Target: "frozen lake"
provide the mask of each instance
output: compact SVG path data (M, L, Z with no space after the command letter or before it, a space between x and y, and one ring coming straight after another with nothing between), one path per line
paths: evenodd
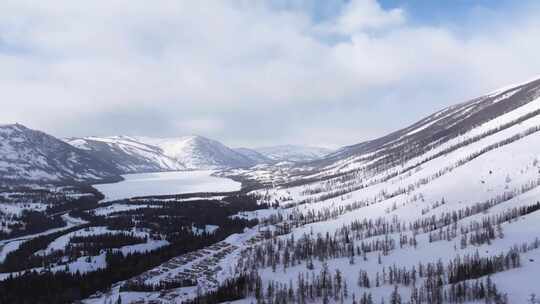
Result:
M123 175L125 180L117 183L94 185L94 187L104 194L106 201L122 199L140 196L159 195L199 192L215 192L236 191L240 189L241 184L230 179L211 176L212 171L208 170L200 171L185 171L169 172L130 174Z

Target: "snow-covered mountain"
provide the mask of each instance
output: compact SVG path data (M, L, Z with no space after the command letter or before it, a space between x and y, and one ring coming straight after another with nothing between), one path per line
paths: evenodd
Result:
M200 136L184 136L186 137L168 138L162 138L140 137L136 138L141 142L161 148L165 155L174 159L189 169L236 168L249 167L256 164L255 161L239 153L217 141Z
M245 148L235 148L234 150L239 153L253 160L259 164L271 164L276 162L276 161L253 149Z
M282 145L278 146L261 147L252 150L256 151L270 159L276 162L288 161L291 162L301 162L312 161L320 158L332 152L332 150L324 148L316 147L312 147L293 145Z
M165 155L162 149L156 146L143 143L134 138L126 136L112 136L110 137L101 137L69 138L65 140L75 147L89 152L114 166L123 173L135 173L184 170L187 168L175 159Z
M124 173L188 170L230 168L245 168L260 163L257 159L252 158L227 147L220 142L199 136L191 136L171 138L138 137L118 136L111 136L109 137L68 138L67 142L76 147L92 153L106 162L109 162Z
M137 137L138 140L146 144L157 146L162 150L164 155L174 159L183 165L188 169L203 169L226 168L245 168L257 164L257 162L239 153L219 142L215 140L200 136L185 136L183 137L162 138L142 137Z
M238 260L246 269L255 266L262 278L263 286L273 282L276 286L302 276L320 275L323 270L321 256L331 274L340 269L341 277L358 297L367 293L377 302L388 300L396 286L403 300L419 296L416 292L429 290L430 279L424 276L412 287L407 281L382 279L384 268L398 267L400 273L410 274L422 264L443 265L444 270L440 275L442 286L437 288L438 292L451 294L459 284L487 283L496 284L499 295L494 297L508 298L507 303L525 303L531 294L540 292L537 283L519 278L534 278L538 270L540 229L540 152L540 79L495 91L470 101L446 108L408 127L377 139L343 148L318 161L277 170L270 168L243 172L244 176L265 181L283 180L282 184L259 191L271 202L280 200L282 216L295 219L279 227L297 227L281 233L277 247L269 247L273 240L249 247L252 254ZM455 264L467 264L463 258L477 263L495 260L499 256L519 255L522 263L481 274L471 273L459 279L453 278ZM259 252L267 252L295 263L280 262L277 266L259 264ZM341 249L320 252L314 255L312 250L318 251L325 235L332 238L331 245ZM353 255L349 249L356 246L360 248ZM366 288L367 280L372 283ZM299 250L298 254L288 255Z
M319 160L287 166L260 166L246 170L232 170L231 174L264 182L267 186L252 192L263 202L279 207L237 214L239 218L268 220L255 227L229 237L217 246L210 246L201 251L197 263L162 264L135 279L154 286L178 274L189 273L204 291L213 291L227 279L242 277L237 286L223 285L221 291L228 289L248 290L237 303L265 302L318 303L338 303L356 301L360 303L538 303L535 299L540 292L536 278L540 270L540 108L540 79L496 91L435 113L406 128L377 139L343 148ZM122 299L149 301L160 296L180 302L197 296L193 288L141 295L118 288L113 291L112 299L121 294ZM212 251L216 247L233 248L216 255ZM180 261L190 258L188 254L175 258ZM219 281L204 278L209 273Z
M350 171L357 171L361 168L368 168L379 171L401 166L422 155L426 158L436 158L516 126L522 126L525 121L530 122L537 118L540 110L538 98L540 97L540 79L498 90L466 102L451 106L429 116L406 128L399 130L381 138L342 148L326 157L316 165L325 167L320 171L330 174L342 173Z
M238 303L272 302L289 303L468 303L536 303L534 294L540 294L536 278L540 270L540 128L540 79L506 88L437 112L408 127L377 139L346 147L311 162L270 164L226 171L240 178L258 180L265 186L248 192L246 196L274 208L254 210L250 208L225 218L260 219L256 226L232 234L218 243L172 258L166 257L159 266L146 269L140 274L117 283L106 293L100 292L82 302L92 304L118 299L122 302L186 302L203 293L220 290L202 301L217 302L234 300ZM157 212L164 204L179 207L191 198L172 197L115 202L87 212L108 216L111 212L131 210L125 216L128 224L138 209L141 216L151 208ZM136 138L136 142L155 147L172 159L185 159L193 154L208 156L192 146L207 147L186 139L152 139ZM84 273L108 266L101 256L90 256L52 267L52 271L75 269ZM160 237L141 247L157 248L172 245ZM48 245L69 244L60 236ZM74 144L91 152L89 145L81 141ZM211 225L204 225L204 231L220 231ZM157 258L158 254L149 251L142 257ZM0 273L0 280L4 279L18 273ZM211 156L220 155L229 150L220 148ZM148 230L164 228L159 225L147 225ZM77 232L101 230L97 226ZM160 235L155 231L144 231L145 235ZM182 283L169 288L172 279ZM219 195L220 206L227 199Z
M19 124L0 125L0 182L17 182L21 181L28 182L98 182L119 180L119 171L115 168L86 152L73 147L54 137L39 131L33 130Z
M473 143L486 138L491 138L502 131L524 125L524 122L530 122L537 118L540 111L538 98L540 94L540 79L497 90L483 96L444 109L425 118L410 126L376 139L341 148L336 151L314 161L290 166L284 171L284 167L278 168L266 167L264 172L255 170L240 172L250 179L261 177L266 181L278 180L301 183L303 179L307 182L319 179L327 179L339 176L340 180L355 179L360 175L373 174L381 172L407 172L430 160L442 157L451 152L458 149L464 149Z
M268 165L280 162L302 162L315 160L329 153L329 149L297 146L280 146L257 149L240 148L232 149L217 141L200 136L191 136L164 138L133 136L109 136L103 137L91 136L80 138L67 138L66 142L77 148L84 150L119 170L123 173L135 173L169 171L211 169L230 169L247 168L262 164Z

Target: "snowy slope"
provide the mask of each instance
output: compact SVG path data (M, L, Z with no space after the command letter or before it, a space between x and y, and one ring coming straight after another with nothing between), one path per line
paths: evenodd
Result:
M71 146L56 138L39 131L32 130L20 124L0 125L0 182L15 182L19 181L34 182L68 182L72 181L85 182L119 181L119 171L115 168L84 151Z
M270 164L275 162L276 161L268 157L263 154L256 151L252 149L246 148L236 148L233 150L253 160L258 164Z
M371 167L385 168L390 167L444 145L453 140L471 140L470 136L479 136L486 135L490 132L497 132L496 127L505 128L514 124L518 124L529 116L535 116L538 109L536 105L531 103L540 96L540 79L512 87L508 87L457 105L451 106L425 118L408 127L377 139L343 148L327 156L319 164L333 169L334 173L348 171L356 166L361 162L372 161ZM477 128L483 124L484 128Z
M340 176L340 182L361 185L358 181L360 176L364 177L384 171L395 175L400 171L409 170L431 158L440 157L455 149L466 146L481 139L520 124L538 115L540 111L537 99L540 95L540 79L503 89L501 89L466 102L451 106L425 118L410 126L379 138L342 148L317 160L283 168L266 167L240 171L233 174L265 183L276 180L286 182L303 183Z
M342 241L344 228L364 220L382 223L385 232L379 234L375 225L368 231L351 232L358 243L382 242L392 249L370 251L351 264L351 257L346 255L325 258L331 273L340 270L349 287L349 298L352 292L358 296L369 292L378 303L382 297L388 300L393 288L397 284L402 297L408 300L413 290L410 284L400 283L392 284L385 280L380 287L373 286L376 277L393 265L410 270L421 263L442 263L446 265L457 256L474 255L487 258L517 250L521 256L521 267L505 269L491 276L500 292L506 294L509 303L525 303L532 293L539 294L540 289L534 281L516 278L533 278L538 270L537 262L540 254L536 241L540 238L539 211L524 214L516 213L516 208L536 205L540 198L540 94L540 83L538 81L503 90L440 112L386 138L342 149L324 167L312 171L314 176L329 176L322 180L307 182L297 186L286 186L263 192L270 193L269 202L277 199L292 207L281 211L305 222L306 218L316 215L313 223L299 225L279 239L289 239L293 233L297 240L303 235L329 234ZM306 260L297 262L298 266L283 266L280 262L276 273L269 265L260 269L263 282L276 281L286 286L300 275L319 274L323 265L316 261L312 271L306 269ZM373 284L369 289L357 285L360 271L366 271ZM490 220L497 233L488 240L476 237L485 230ZM432 228L413 229L412 223L428 223L436 218ZM254 255L241 262L248 267L257 259ZM416 142L423 142L428 148L423 150L421 146L408 150ZM456 218L445 224L443 219L455 214ZM449 293L452 284L445 284L444 290ZM411 246L410 242L414 236L416 245ZM397 158L394 150L403 152ZM407 240L404 245L399 245L402 238ZM485 284L486 276L478 276ZM442 281L450 280L444 273ZM505 104L495 108L496 103ZM279 254L286 252L282 247Z
M177 161L188 169L203 169L230 168L249 167L256 164L255 161L239 153L217 141L200 136L185 136L187 137L166 138L137 137L137 140L146 144L159 147L165 155Z
M334 303L353 302L353 294L357 303L528 303L531 294L540 295L540 286L537 282L540 254L540 80L504 89L436 113L409 127L372 141L344 148L320 161L297 166L274 168L266 166L252 170L235 170L252 178L283 182L255 191L261 196L261 202L279 203L280 208L256 212L243 212L240 217L268 219L258 226L226 241L235 248L214 262L224 266L212 270L211 276L219 281L241 275L250 275L248 282L259 282L264 302L315 303ZM197 296L195 288L181 288L142 295L145 300L163 298L178 301ZM158 273L166 267L167 273L185 272L195 276L203 277L200 266L187 264L178 267L167 263L148 273ZM258 303L255 286L240 303ZM216 285L200 281L202 290L214 290ZM129 299L133 293L122 293L116 288L113 292ZM360 302L364 295L373 301ZM164 279L156 275L150 279L158 281Z
M249 157L225 146L217 141L199 136L190 136L174 138L163 138L116 136L108 137L68 138L67 142L78 148L86 150L105 161L110 163L124 173L136 173L170 171L214 169L219 168L236 168L249 167L259 163L259 159Z
M277 162L285 161L296 162L302 162L315 160L320 158L332 152L332 150L324 148L316 147L311 147L292 145L283 145L279 146L262 147L254 149L254 150L273 160Z
M114 136L110 137L97 137L75 138L69 138L65 141L76 147L88 151L114 166L123 173L134 173L183 170L186 169L183 165L174 159L164 154L161 148L154 146L142 143L133 138L125 136Z

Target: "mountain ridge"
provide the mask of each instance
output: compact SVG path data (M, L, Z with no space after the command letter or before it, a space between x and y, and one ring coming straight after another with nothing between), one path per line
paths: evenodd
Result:
M0 125L0 181L4 183L25 182L61 182L65 183L78 182L93 182L116 181L120 180L119 171L85 151L78 149L54 137L43 132L31 129L17 123Z
M262 164L269 165L280 162L295 162L310 161L316 159L331 150L319 148L288 145L262 148L263 152L248 148L230 148L218 141L197 135L193 135L177 137L163 137L129 136L117 135L119 136L94 136L65 138L66 142L78 148L94 154L118 169L123 173L137 173L167 171L208 169L226 169L247 168Z
M271 146L261 147L251 149L277 162L287 161L296 162L303 162L312 161L320 158L332 152L333 150L325 148L317 147L294 145L279 145L275 146Z
M456 149L465 142L480 139L538 116L540 109L540 79L535 79L530 81L496 90L476 98L447 107L423 118L408 126L378 138L343 147L321 158L311 161L274 169L270 167L260 168L254 170L241 172L237 171L233 175L239 174L251 179L265 179L268 184L270 179L281 180L282 182L307 183L315 179L326 179L346 175L354 176L364 171L380 172L388 170L431 151L435 151L443 149ZM282 178L284 169L287 173L287 181ZM469 136L473 130L484 130L475 132L473 136Z

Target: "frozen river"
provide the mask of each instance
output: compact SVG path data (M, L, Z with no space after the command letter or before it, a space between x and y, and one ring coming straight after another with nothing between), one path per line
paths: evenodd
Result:
M93 185L97 189L105 195L105 200L116 200L140 196L159 195L199 192L215 192L236 191L240 189L241 184L230 179L211 176L212 171L206 170L200 171L187 171L167 172L151 173L131 174L123 175L125 180L117 183Z

